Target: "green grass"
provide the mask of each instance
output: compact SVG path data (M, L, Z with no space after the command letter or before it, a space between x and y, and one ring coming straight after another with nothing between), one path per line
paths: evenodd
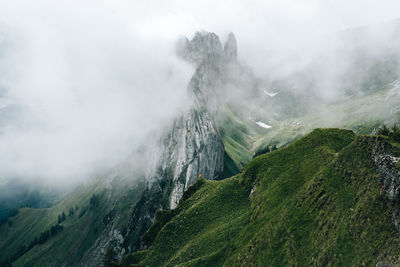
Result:
M151 246L146 250L128 256L122 266L203 266L375 266L378 261L391 262L399 259L400 253L398 234L392 222L392 210L387 204L387 200L380 193L377 170L371 156L371 147L374 142L388 142L386 138L371 136L356 136L352 131L335 129L318 129L303 138L284 148L256 157L245 169L242 174L222 181L204 181L184 199L170 217L165 219L152 234ZM254 192L250 194L252 187Z
M230 243L239 232L237 231L247 223L250 217L248 210L249 205L248 196L250 188L241 186L239 176L221 181L209 181L203 180L203 185L190 197L181 203L176 211L177 215L158 232L154 242L158 245L153 247L146 254L145 262L141 265L160 266L175 266L187 260L194 260L214 265L214 266L223 261L224 251L232 249ZM216 254L220 255L217 257L212 257Z
M40 209L28 208L21 208L18 214L10 219L14 222L11 226L4 224L0 226L0 261L3 261L15 253L21 246L29 244L35 237L39 237L40 233L46 230L50 230L51 226L57 224L58 215L64 211L67 216L66 220L60 224L64 227L63 231L52 237L43 244L35 246L12 264L15 266L50 266L75 265L80 261L82 257L93 244L107 226L103 219L114 209L114 214L118 214L116 229L121 230L126 224L130 215L131 207L137 200L138 195L135 188L127 188L123 190L118 189L119 194L118 203L114 206L108 195L111 192L106 190L107 182L104 178L97 181L77 189L51 208ZM99 197L99 206L90 208L89 199L94 193ZM68 209L77 205L78 209L72 217L68 216ZM119 181L114 184L110 184L111 187L116 186L120 187L122 183ZM81 216L78 215L86 208L86 212Z
M238 113L233 111L233 108L226 107L221 110L218 117L219 119L220 130L223 143L225 148L224 161L225 165L224 168L223 179L238 174L243 169L252 158L253 152L253 145L257 139L261 137L265 131L261 130L254 122L245 120Z
M62 201L51 208L40 209L28 208L20 208L18 215L12 218L13 223L11 227L7 225L2 225L0 228L0 235L3 237L0 241L0 247L2 252L0 256L1 260L15 252L23 245L27 244L40 234L42 231L50 229L50 227L56 224L58 215L65 211L67 214L70 207L87 205L89 198L85 199L83 196L85 195L79 190L72 194L73 196Z

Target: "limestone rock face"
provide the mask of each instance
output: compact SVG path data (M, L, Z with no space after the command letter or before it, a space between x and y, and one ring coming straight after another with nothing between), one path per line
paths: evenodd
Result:
M400 205L399 207L400 199L400 171L396 169L395 165L400 159L391 155L390 149L386 143L380 142L377 140L373 148L372 153L374 161L378 168L380 177L379 182L381 186L381 192L387 197L389 201L388 203L392 210L393 214L393 222L400 233Z
M379 183L381 187L381 193L387 198L387 202L388 206L392 213L393 218L393 222L399 233L400 231L400 171L394 166L400 159L399 157L394 157L390 147L387 143L378 141L380 140L377 137L372 147L372 157L378 169L379 175ZM388 262L378 262L375 266L383 267L387 267L398 266L398 264L393 262L389 260Z
M197 178L201 175L207 179L213 179L217 178L222 174L223 168L223 162L224 148L215 120L216 104L216 98L215 94L220 84L224 67L224 51L217 35L213 33L196 33L194 37L191 41L186 41L183 54L185 59L191 61L196 65L196 69L188 86L188 91L192 98L193 102L192 106L182 115L174 121L173 125L163 139L163 144L164 150L160 162L162 173L166 172L169 167L172 171L172 177L173 184L170 201L169 208L175 208L179 202L184 190L194 183Z
M140 243L140 236L151 226L156 209L172 209L176 207L185 190L201 176L207 179L215 179L220 178L223 171L224 161L224 146L216 123L217 101L217 94L224 80L224 74L228 68L229 62L226 58L236 58L236 41L232 33L230 36L224 50L218 36L213 33L198 32L191 41L184 37L178 44L177 53L181 58L195 65L195 71L187 87L192 103L179 117L174 120L159 140L160 156L154 172L148 179L149 183L148 188L134 209L129 224L125 242L127 251L137 250L144 247Z
M183 41L183 43L178 49L178 55L182 57L186 60L199 64L205 61L209 61L214 59L217 60L223 55L223 51L221 43L218 36L216 34L212 33L201 32L197 32L192 40L190 42L186 37Z
M173 180L174 184L171 195L170 208L176 207L182 195L184 190L194 183L197 178L201 175L208 179L214 179L219 177L223 170L223 158L224 148L219 133L213 120L209 113L204 110L192 109L174 123L171 135L165 140L166 148L165 156L167 159L163 165L163 170L167 169L172 162L174 172Z

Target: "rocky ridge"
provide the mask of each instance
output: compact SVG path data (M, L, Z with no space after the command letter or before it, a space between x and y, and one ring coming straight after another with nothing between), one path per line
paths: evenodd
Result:
M235 35L230 34L224 50L217 34L212 33L198 32L191 41L185 38L179 43L177 53L180 57L194 65L196 69L188 85L188 92L192 101L191 106L178 118L172 123L159 142L162 149L155 173L146 180L151 181L147 189L134 209L129 223L127 237L125 241L125 246L128 251L134 251L144 247L140 243L140 237L151 225L154 217L155 211L159 209L172 209L176 207L184 191L201 176L207 179L220 179L224 165L224 147L216 120L218 90L224 85L223 74L230 64L235 61L237 56Z

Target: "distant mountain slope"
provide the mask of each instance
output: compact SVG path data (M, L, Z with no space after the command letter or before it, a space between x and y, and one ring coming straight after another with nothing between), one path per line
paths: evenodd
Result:
M400 258L399 235L393 220L398 220L397 213L399 196L391 197L390 191L399 190L398 184L389 183L393 177L387 173L396 173L397 183L400 178L393 161L400 155L399 145L384 137L378 136L356 136L352 131L335 129L318 129L288 147L257 157L246 168L243 174L221 181L212 181L200 180L187 191L176 210L159 212L155 223L143 238L151 245L149 249L129 255L121 266L193 266L284 266L288 265L309 266L375 266L378 262L388 264L399 263ZM379 163L389 155L392 155L387 165Z
M275 145L279 147L286 145L291 142L308 133L313 129L319 127L336 127L350 129L359 134L368 134L375 133L378 127L384 123L388 125L392 125L399 122L400 116L400 80L395 80L394 82L388 83L372 92L364 95L350 96L344 100L328 104L305 113L288 119L279 120L275 120L272 128L267 130L262 138L259 138L254 144L254 150L260 150L266 147Z
M127 222L132 208L138 200L139 193L143 191L147 184L139 180L133 184L129 181L119 178L109 179L100 177L100 179L78 189L56 204L49 208L21 208L15 216L9 218L7 223L0 225L0 266L4 265L7 260L13 261L13 266L29 266L33 264L37 266L59 266L64 264L68 266L76 266L93 245L99 240L105 239L113 242L122 237L121 233ZM52 229L55 225L61 226L63 229L40 242L41 236ZM96 255L101 258L103 252L100 249ZM65 219L60 222L58 218L65 214Z
M16 181L10 181L5 184L2 184L0 188L0 220L6 220L7 215L11 212L12 214L16 210L22 206L29 207L37 208L48 207L52 205L64 192L60 190L54 190L44 189L39 186L29 185L22 182Z

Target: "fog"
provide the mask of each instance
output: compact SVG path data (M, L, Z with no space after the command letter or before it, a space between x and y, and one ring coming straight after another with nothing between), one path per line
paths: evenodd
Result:
M400 2L385 0L375 1L297 1L293 0L275 1L121 1L58 1L0 0L0 185L14 178L37 183L60 185L70 185L78 183L100 170L110 168L130 156L143 144L152 133L159 131L189 102L186 95L186 87L194 68L174 55L176 41L182 34L191 37L198 30L215 31L223 40L231 30L238 40L239 59L261 77L282 77L304 66L326 43L326 37L348 28L383 23L399 17Z
M75 183L91 175L95 171L111 167L129 156L154 131L161 128L179 109L185 101L186 85L190 78L192 69L173 55L174 45L169 40L154 33L145 34L132 27L136 21L131 22L128 17L115 16L106 6L97 7L95 2L74 8L68 3L34 2L26 1L23 5L5 2L7 9L1 8L1 29L2 35L0 87L2 92L2 110L0 144L0 181L15 178L56 184Z

